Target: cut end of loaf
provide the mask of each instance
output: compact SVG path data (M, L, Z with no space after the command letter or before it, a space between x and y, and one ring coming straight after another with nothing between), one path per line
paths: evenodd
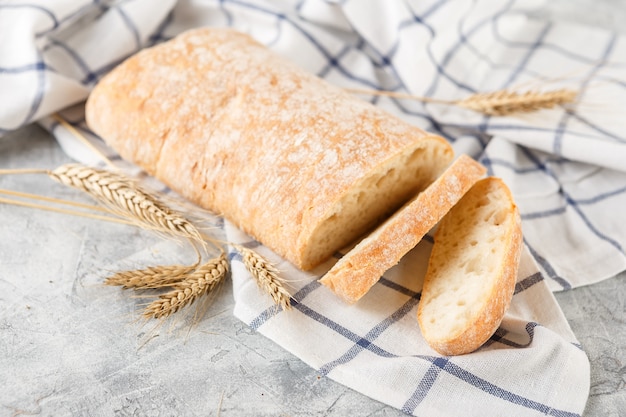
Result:
M403 256L416 246L426 233L435 226L472 186L484 176L486 168L466 155L462 155L452 164L430 185L423 191L415 196L403 207L351 250L340 260L331 269L320 281L346 302L354 303L364 296L386 271L398 263Z
M372 229L413 196L427 187L442 173L453 157L452 148L442 139L438 137L423 138L416 147L411 147L386 161L357 183L335 203L323 222L309 235L304 230L302 235L308 237L306 243L302 244L303 249L301 268L306 270L316 266Z
M499 178L489 177L477 183L450 212L442 221L436 235L418 309L418 321L424 337L432 348L444 355L456 355L468 353L477 349L489 339L499 326L511 300L515 284L522 245L520 217L509 190Z

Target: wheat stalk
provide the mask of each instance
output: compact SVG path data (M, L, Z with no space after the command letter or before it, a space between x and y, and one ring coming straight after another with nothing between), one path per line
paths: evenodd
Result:
M120 286L124 289L155 289L173 285L181 282L188 275L195 270L197 265L186 266L184 265L158 265L160 266L149 267L142 269L118 272L106 279L104 284L114 286Z
M194 271L198 263L190 266L180 265L163 265L141 269L118 272L105 280L105 285L121 286L125 289L153 289L171 286L175 286L183 281ZM282 285L283 281L278 275L278 271L266 260L255 251L236 244L231 244L242 253L245 267L254 277L262 288L266 290L272 296L276 303L287 309L291 306L289 294ZM59 211L63 213L109 221L126 222L116 218L104 216L100 216L78 211L60 210L53 207L19 202L0 198L1 202L54 211ZM94 210L101 209L96 206L85 205L64 200L0 189L0 194L4 192L8 194L61 204L76 205L85 208ZM201 238L210 242L214 247L219 247L220 243L229 244L229 242L221 242L201 232Z
M570 89L561 89L548 91L530 90L523 92L506 89L485 93L475 93L465 98L457 100L446 100L390 91L350 89L348 91L354 93L414 100L423 102L457 106L492 116L505 116L520 113L527 113L573 103L577 97L578 93Z
M0 203L8 204L13 205L24 207L44 210L52 212L78 216L99 220L107 221L112 222L129 225L133 225L133 223L116 217L106 216L99 215L80 211L71 210L60 208L43 205L39 204L16 200L8 199L0 197Z
M41 195L17 191L5 189L0 189L0 194L18 197L26 199L32 199L57 204L62 204L71 206L83 209L96 211L106 213L110 213L110 211L103 207L76 202L64 200L52 197L43 196Z
M181 215L173 211L159 201L157 197L141 188L132 180L121 174L98 169L80 164L67 164L47 172L51 178L65 185L84 191L109 207L119 215L135 220L139 225L164 231L168 231L176 235L183 236L203 243L199 230Z
M528 113L543 109L549 109L566 104L573 103L577 96L576 91L565 89L560 89L551 91L542 92L530 90L522 93L505 90L488 93L479 93L471 95L466 98L455 102L456 105L488 115L497 116L505 116L517 113Z
M144 318L153 318L157 319L166 318L175 313L184 307L192 304L200 297L208 293L221 283L226 275L229 267L224 252L220 256L200 266L192 272L188 274L185 279L175 284L173 290L161 295L158 300L154 301L148 305L143 314Z
M112 161L108 158L97 148L83 135L73 126L57 113L55 113L50 116L54 119L62 126L78 139L98 157L112 169L115 170L118 168L112 163Z
M255 279L260 288L261 288L271 296L274 302L285 310L291 309L291 296L287 290L283 287L283 280L279 277L277 269L268 261L256 252L240 245L232 245L241 253L243 263L245 267Z

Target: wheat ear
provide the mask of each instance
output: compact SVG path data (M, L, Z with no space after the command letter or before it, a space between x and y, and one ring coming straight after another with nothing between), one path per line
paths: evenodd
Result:
M471 95L464 99L455 102L456 105L488 115L497 116L504 116L519 113L528 113L543 109L549 109L566 104L573 103L577 96L576 91L565 89L543 92L535 91L528 91L521 93L513 91L505 90L488 93L479 93Z
M166 318L175 313L184 307L193 304L198 298L203 296L211 291L222 282L228 270L228 263L223 252L220 256L200 266L183 280L175 284L173 290L159 296L159 299L150 303L143 313L144 318L153 318L157 319Z
M578 94L575 90L568 89L562 89L547 91L530 90L523 92L518 92L510 89L506 89L485 93L476 93L459 100L447 100L390 91L353 89L347 89L352 93L391 97L402 99L410 99L423 102L457 106L492 116L505 116L518 113L527 113L574 103Z
M169 232L192 239L198 242L202 242L202 238L197 228L182 216L161 203L157 197L141 188L132 180L121 174L94 168L80 164L65 164L47 173L51 178L65 185L84 191L109 207L117 214L135 221L141 226Z
M142 269L118 272L106 279L104 284L114 286L120 286L124 289L155 289L173 285L181 282L189 274L195 270L196 265L187 266L185 265L158 265L160 266L149 267Z
M255 279L260 288L269 294L275 303L280 306L285 310L291 309L291 296L287 290L283 287L283 281L279 276L278 270L268 261L256 252L240 245L232 245L239 251L242 256L242 260L245 267Z

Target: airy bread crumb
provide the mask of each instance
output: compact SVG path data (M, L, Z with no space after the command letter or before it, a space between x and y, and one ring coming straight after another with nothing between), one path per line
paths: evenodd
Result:
M497 329L510 303L514 290L522 245L521 221L518 210L506 185L499 178L489 177L477 183L445 217L437 230L419 305L417 316L423 336L433 349L444 355L457 355L472 352L482 345Z
M320 281L346 302L353 303L362 298L378 280L383 273L399 262L404 255L417 245L424 235L440 221L443 217L479 179L483 177L486 171L484 167L466 155L461 155L442 175L425 190L417 195L337 262Z

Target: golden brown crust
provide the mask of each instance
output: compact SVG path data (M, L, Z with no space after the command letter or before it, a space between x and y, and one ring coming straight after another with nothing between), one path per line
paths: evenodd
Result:
M441 176L426 189L415 197L382 225L339 260L335 265L320 281L346 302L353 303L363 297L388 269L397 264L404 255L417 245L424 235L438 223L444 216L474 184L484 176L486 169L481 165L466 155L461 155Z
M452 242L443 242L443 236L462 242L458 235L446 233L446 229L462 220L463 224L471 225L474 219L467 215L461 202L442 221L435 235L435 241L423 286L421 300L418 308L417 317L424 338L434 350L444 355L459 355L473 352L481 346L494 334L501 322L510 304L514 291L523 243L521 221L518 209L508 188L500 178L489 177L478 182L465 198L474 198L489 193L490 189L499 188L507 200L497 202L505 206L508 222L500 244L504 247L504 257L499 263L501 268L495 272L496 278L488 292L477 307L477 312L459 332L441 337L432 336L428 330L427 322L432 317L427 317L424 306L431 299L436 274L433 270L433 266L445 262L455 262L454 255L448 252L443 260L444 253L440 249ZM459 247L458 251L463 251L464 247ZM452 293L452 288L446 289Z
M298 68L245 35L229 29L204 28L186 32L173 40L141 52L130 58L102 79L87 101L86 116L89 126L124 158L132 161L188 199L229 219L240 228L301 268L313 268L324 259L306 259L307 246L315 229L337 209L336 204L361 179L407 148L431 147L439 148L440 165L445 166L452 156L451 147L441 138L430 135L343 91Z

